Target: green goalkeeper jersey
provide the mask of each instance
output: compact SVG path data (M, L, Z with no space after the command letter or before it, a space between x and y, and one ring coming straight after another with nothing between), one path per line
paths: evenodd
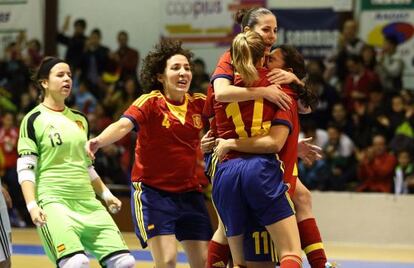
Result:
M37 200L42 200L52 198L83 199L89 199L95 196L90 180L87 169L91 165L91 161L87 156L84 146L87 140L89 128L87 118L81 113L67 107L61 112L51 110L40 104L28 113L23 119L21 124L18 145L18 152L20 156L25 155L36 155L38 159L36 171L36 196Z

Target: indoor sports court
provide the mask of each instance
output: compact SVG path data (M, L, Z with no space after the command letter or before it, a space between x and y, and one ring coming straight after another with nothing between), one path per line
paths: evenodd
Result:
M10 215L12 227L12 268L56 268L47 256L41 242L60 253L65 250L65 243L53 245L48 234L38 234L33 224L54 220L53 235L71 233L62 231L62 217L44 216L38 185L45 196L70 200L75 205L66 207L76 213L85 196L76 187L77 178L89 201L98 203L95 196L116 214L107 215L105 210L88 209L89 226L95 227L102 223L92 212L101 211L112 224L121 245L126 248L110 217L114 219L139 268L155 268L149 248L142 249L134 229L134 224L144 241L154 238L167 239L152 248L153 252L169 249L183 233L190 233L191 238L182 239L193 264L207 251L206 240L210 239L210 224L217 229L217 216L211 202L211 182L203 167L216 171L203 157L201 135L208 131L207 121L217 115L216 110L205 113L207 105L219 101L213 87L216 79L225 80L226 92L242 88L243 98L223 98L222 121L234 140L270 134L269 128L284 126L286 132L312 139L300 144L296 136L292 138L295 151L286 146L292 172L286 177L302 180L300 194L291 196L297 217L293 219L293 205L289 206L291 219L297 221L300 237L295 237L296 254L282 256L298 268L302 252L303 267L311 268L305 256L319 256L319 266L324 266L326 259L336 268L414 268L414 0L147 0L143 1L131 0L0 0L0 172L3 201L0 215ZM235 37L253 31L260 37L261 59L251 69L264 71L264 83L254 87L248 84L234 85L241 71L235 67L233 43ZM268 97L296 84L300 89L312 91L319 101L311 113L296 103L293 120L273 117L280 114L280 96ZM194 55L184 57L183 49L154 66L164 66L178 55L185 64L148 75L148 63L155 63L157 44L175 42ZM304 71L300 80L289 66L270 68L271 55L283 45L289 45L299 52ZM50 175L42 186L36 166L41 158L39 145L47 144L51 165L41 168L49 172L62 157L67 165ZM113 123L128 118L129 133L112 129L113 137L122 132L123 136L96 148L97 158L90 154L100 135ZM83 255L81 249L61 257L60 267L79 267L79 255L94 268L101 266L91 254ZM66 69L54 78L66 76L66 80L55 84L59 102L55 102L45 86L56 64ZM133 265L130 254L118 249L102 256L111 264ZM221 193L229 202L217 207L222 216L236 210L238 189ZM8 261L7 232L0 224L0 268ZM188 193L196 195L197 199L186 199L185 204L192 209L189 214L180 203L172 208L154 197L160 196L181 201ZM266 237L253 235L256 252L270 254ZM182 245L178 243L177 268L191 267ZM53 121L44 111L60 115L69 110L75 111L69 125L59 117ZM118 245L112 232L99 246L105 250ZM64 128L69 142L63 142L59 133L54 131L56 122ZM262 204L249 187L242 193L251 198L251 204ZM271 119L264 119L263 107L277 107ZM280 155L284 145L275 153L275 146L267 146L265 156ZM222 136L218 135L212 138L211 148L218 149ZM163 213L155 223L146 215L155 211ZM309 159L298 153L301 145L313 155ZM280 178L280 187L294 189L293 184ZM159 262L166 261L174 254L158 254ZM238 104L250 102L251 106L242 113ZM100 240L88 230L88 243ZM227 258L224 244L214 249ZM34 123L39 117L38 105L42 107L42 124ZM21 192L21 182L36 185ZM240 155L261 155L255 151L240 151ZM310 219L313 227L301 228L300 224ZM254 100L251 91L259 88L263 89ZM171 225L169 219L182 217L180 223ZM65 145L72 145L79 158L73 161L74 152ZM95 187L94 183L101 180L108 187ZM204 244L202 250L185 242ZM54 63L42 68L50 55ZM177 100L165 95L169 90L173 92ZM147 85L148 80L157 80L160 84ZM223 261L209 261L209 268ZM282 158L281 175L287 161ZM204 224L197 226L199 213ZM79 168L83 176L72 175ZM277 75L283 82L271 80ZM297 216L306 209L305 217ZM191 136L186 126L195 132ZM215 253L209 248L209 258ZM131 210L131 184L133 203ZM85 149L92 162L84 154Z
M325 241L325 246L329 260L338 263L340 268L407 268L414 267L414 233L412 229L413 216L412 207L414 197L408 196L396 197L379 194L326 193L314 192L314 207ZM13 229L13 267L54 267L45 255L35 229ZM114 217L121 229L128 230L122 233L136 260L136 267L143 268L152 268L151 255L148 249L141 249L130 223L127 199L123 199L124 203L124 209ZM177 268L189 267L184 253L181 248L177 260ZM92 267L99 267L98 263L92 259ZM305 260L304 267L309 267Z
M378 246L364 247L356 245L340 245L337 243L325 243L328 255L332 261L334 260L343 268L407 268L414 267L414 248L410 247L402 248L398 248L386 246ZM14 238L12 262L12 267L54 267L45 255L36 232L32 229L22 230L24 229L13 229ZM133 253L136 260L136 267L141 268L153 268L151 255L149 251L138 248L137 241L133 233L124 233L124 237ZM177 267L180 268L189 267L184 253L181 251L178 256ZM96 261L92 259L90 267L100 267ZM303 267L310 267L306 265Z

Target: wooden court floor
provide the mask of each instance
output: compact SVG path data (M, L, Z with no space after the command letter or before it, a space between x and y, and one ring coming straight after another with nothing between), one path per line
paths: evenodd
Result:
M336 261L340 264L339 268L405 268L414 267L414 247L406 247L391 245L358 245L331 243L325 243L325 247L330 260ZM12 233L13 239L14 252L12 258L12 267L17 268L50 268L55 267L42 252L39 239L34 229L13 229ZM147 250L142 250L139 245L134 233L124 233L124 237L127 243L137 260L136 267L141 268L153 268L152 264L150 254ZM186 262L184 254L180 252L178 257L177 268L189 267ZM100 267L98 263L95 259L91 259L91 267Z

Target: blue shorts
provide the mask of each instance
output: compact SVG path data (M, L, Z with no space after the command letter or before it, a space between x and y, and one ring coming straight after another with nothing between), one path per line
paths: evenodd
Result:
M244 239L243 244L245 260L252 262L272 262L277 263L278 259L277 252L276 248L270 236L265 227L261 226L257 223L257 220L252 217L248 222L246 226L246 231L244 234Z
M266 226L272 224L290 216L294 215L293 205L288 198L287 193L288 188L283 181L283 173L280 167L281 164L272 153L267 155L249 155L238 158L232 159L218 165L215 175L212 194L218 213L224 224L227 236L234 236L244 234L246 230L246 226L251 214L256 217L260 226Z
M204 156L204 164L205 162L204 172L207 178L209 179L210 183L213 181L217 165L218 161L218 159L215 153L205 153Z
M143 184L134 182L132 186L131 197L131 206L136 235L139 239L143 248L147 247L147 240L158 235L169 235L174 234L178 241L189 240L194 240L209 241L213 234L210 220L203 194L199 192L172 193L158 190Z

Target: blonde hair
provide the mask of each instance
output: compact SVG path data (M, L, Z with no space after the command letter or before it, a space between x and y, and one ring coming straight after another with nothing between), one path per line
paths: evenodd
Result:
M258 63L264 56L266 46L265 45L262 37L257 33L253 31L248 31L239 34L235 37L232 43L231 51L231 55L233 63L234 69L238 72L247 86L258 79L258 73L256 67Z

